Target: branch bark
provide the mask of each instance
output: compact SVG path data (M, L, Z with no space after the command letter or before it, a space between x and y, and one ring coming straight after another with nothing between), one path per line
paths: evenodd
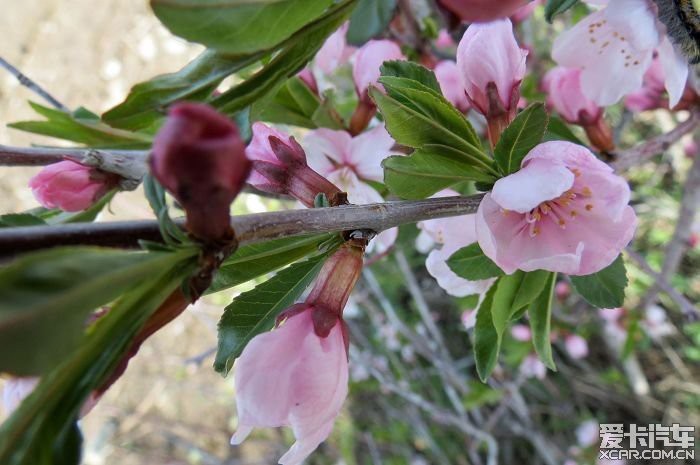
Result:
M392 201L383 203L273 212L232 217L232 225L240 245L280 238L316 233L356 230L368 230L379 232L399 225L432 219L475 213L483 195L438 198L415 201ZM0 229L0 257L6 257L29 251L57 246L74 245L90 245L137 249L139 240L162 241L156 221L142 220L136 221L93 223L79 223L59 225L21 227ZM177 219L180 226L184 224L184 219Z
M5 60L4 58L0 57L0 66L6 69L11 74L17 78L21 85L26 87L41 97L57 109L66 112L70 110L48 92L18 69Z

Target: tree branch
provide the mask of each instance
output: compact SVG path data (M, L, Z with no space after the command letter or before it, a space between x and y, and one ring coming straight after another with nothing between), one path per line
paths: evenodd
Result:
M237 216L232 218L232 226L241 245L279 238L317 233L365 229L379 232L399 225L431 219L475 213L483 195L476 195L467 197L450 197L411 201L392 201L383 203L275 212ZM136 221L93 223L77 223L60 225L20 227L0 229L0 257L6 257L29 251L63 245L92 245L125 248L138 248L138 240L162 241L156 221L142 220ZM183 227L184 219L177 219L178 224Z
M53 106L58 109L65 112L69 112L69 109L66 107L59 101L35 82L0 56L0 66L4 68L14 76L17 78L21 85L26 87L41 97Z

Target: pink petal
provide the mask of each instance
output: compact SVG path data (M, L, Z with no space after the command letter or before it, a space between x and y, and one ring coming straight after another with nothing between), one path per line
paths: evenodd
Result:
M564 119L571 123L575 123L579 121L581 112L585 111L589 118L595 118L602 113L602 109L594 102L586 97L582 92L580 79L581 71L580 69L558 67L549 71L545 76L545 80L547 84L548 102Z
M459 71L456 62L449 60L443 60L437 64L434 70L437 79L440 85L441 90L446 99L462 112L466 112L470 106L460 79Z
M391 155L391 150L395 144L394 140L382 124L374 128L359 135L350 140L345 162L354 167L355 171L359 178L372 181L383 182L383 169L381 165L382 160Z
M436 249L430 252L426 260L426 268L431 275L437 280L438 284L442 288L449 294L458 297L462 297L476 294L480 294L488 290L493 281L492 279L475 281L470 281L460 277L453 272L448 266L447 261L453 254L463 246L457 246L443 245L440 249Z
M574 359L581 359L587 356L589 351L587 341L580 336L575 334L571 334L564 339L565 347L569 355Z
M607 173L614 172L610 166L596 158L590 150L583 146L564 141L548 141L540 144L530 151L523 161L522 165L524 166L532 160L544 160L556 163L561 163L570 168L575 168L583 172L593 171Z
M344 164L347 162L350 145L352 138L346 131L325 129L321 128L310 132L304 139L304 147L306 151L308 165L313 169L323 175L326 176L335 169L335 164Z
M322 72L326 74L333 74L346 58L344 53L347 45L346 38L347 31L349 26L349 22L345 22L340 28L330 35L316 55L315 59L315 63Z
M688 79L689 67L686 59L681 53L677 52L667 36L665 35L658 48L658 58L662 67L665 78L665 87L669 95L669 107L672 108L678 104L683 94Z
M504 209L522 213L531 211L543 202L557 198L572 187L575 176L566 166L558 163L554 164L544 160L532 160L520 170L515 173L500 179L496 182L491 193L491 198Z
M514 339L521 342L530 342L532 335L531 331L529 327L525 325L518 324L511 327L511 334Z
M395 243L398 237L398 228L390 228L390 229L380 232L370 243L367 248L367 254L382 254L389 250Z
M354 172L349 168L345 167L332 172L327 177L327 179L344 191L348 193L348 199L352 204L360 205L383 202L383 197L372 187L368 184L360 180Z
M400 47L394 42L389 40L370 40L359 49L356 55L353 70L353 78L358 95L362 97L370 85L375 85L380 76L380 67L385 61L398 60L405 60L405 57L401 51Z

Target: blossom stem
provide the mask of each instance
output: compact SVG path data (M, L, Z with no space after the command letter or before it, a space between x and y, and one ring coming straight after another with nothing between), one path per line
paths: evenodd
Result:
M383 203L283 211L236 216L231 219L239 245L266 241L277 238L305 235L316 233L367 230L378 232L401 225L432 219L476 213L483 194L464 197L449 197L410 201L392 201ZM139 248L139 240L162 241L156 221L141 221L78 223L60 225L7 228L0 229L0 257L6 257L29 251L63 245L92 245L125 248ZM178 224L183 227L185 219L178 219Z

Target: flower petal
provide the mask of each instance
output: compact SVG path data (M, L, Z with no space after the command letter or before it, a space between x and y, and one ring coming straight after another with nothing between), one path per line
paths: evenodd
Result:
M681 53L677 52L668 37L665 35L658 49L658 58L663 69L663 73L665 77L665 87L669 95L669 108L675 107L679 102L682 97L688 79L689 67L686 59Z
M372 181L383 182L384 174L381 164L384 159L391 155L391 150L395 144L394 140L382 124L355 137L350 140L345 162L354 167L355 171L359 178Z

